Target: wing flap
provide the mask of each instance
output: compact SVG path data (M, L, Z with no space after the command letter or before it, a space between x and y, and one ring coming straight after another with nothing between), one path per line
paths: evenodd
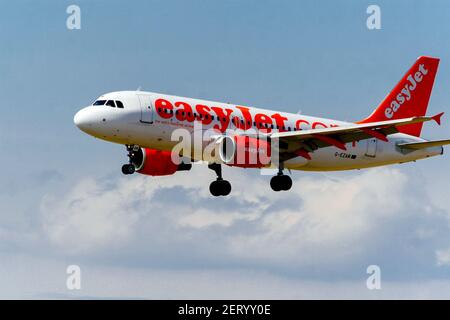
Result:
M304 130L300 131L280 132L276 132L270 135L271 139L280 138L278 139L287 138L293 138L297 137L301 139L310 138L317 134L324 135L349 134L356 133L364 133L364 129L369 129L373 130L375 129L386 130L390 132L399 132L393 127L414 124L429 121L435 119L432 117L412 117L410 118L400 119L361 124L353 124L348 126L340 127L335 127L315 129Z

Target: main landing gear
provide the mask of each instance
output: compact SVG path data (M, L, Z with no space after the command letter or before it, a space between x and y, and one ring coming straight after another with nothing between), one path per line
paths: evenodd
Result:
M280 167L279 171L276 176L272 177L270 183L272 190L277 191L289 191L292 186L292 180L289 175L284 175L282 169Z
M215 196L226 196L230 194L231 190L231 185L229 181L225 180L223 180L222 175L221 165L216 163L208 164L208 168L212 170L217 174L217 178L216 181L211 182L209 189L212 195Z
M131 146L127 145L126 147L128 152L129 163L122 166L122 172L124 175L128 175L133 174L136 170L136 168L133 162L135 155L136 157L136 152L139 151L139 146Z

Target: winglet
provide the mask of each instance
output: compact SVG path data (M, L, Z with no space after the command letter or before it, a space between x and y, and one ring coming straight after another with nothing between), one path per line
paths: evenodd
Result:
M442 112L440 113L435 115L431 117L438 125L441 125L441 117L443 116L444 112Z

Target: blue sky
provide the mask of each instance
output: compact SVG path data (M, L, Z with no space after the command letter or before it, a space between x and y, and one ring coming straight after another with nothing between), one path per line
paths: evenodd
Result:
M214 290L207 280L213 277L225 296L233 298L238 290L245 297L260 296L261 288L270 298L283 289L286 297L422 297L433 291L434 297L450 297L450 285L445 282L450 272L449 202L447 194L449 175L448 155L412 164L358 172L321 174L294 172L295 191L288 195L271 194L266 177L246 170L225 170L234 185L233 196L228 199L211 199L206 190L214 175L204 167L161 179L145 177L121 177L120 166L127 159L122 146L101 142L81 133L73 124L74 113L105 92L140 88L144 90L237 103L352 121L366 117L420 54L442 58L428 111L432 114L449 109L450 58L450 6L447 1L376 1L381 8L382 30L368 31L366 8L372 1L89 1L18 1L2 3L0 14L0 95L1 99L0 138L3 154L0 160L0 220L0 292L1 297L50 297L62 295L113 297L212 297ZM85 270L88 286L75 294L64 289L65 265L76 263ZM365 289L365 268L370 264L380 264L387 285L375 294ZM66 8L73 3L81 7L81 30L66 29ZM450 127L444 117L444 126L425 125L424 138L450 138ZM108 282L112 275L118 275L107 290L94 283ZM346 200L340 209L331 205L333 197ZM241 285L227 286L230 280L240 279ZM178 286L167 279L184 279ZM40 278L39 284L24 280ZM244 190L248 180L255 181Z

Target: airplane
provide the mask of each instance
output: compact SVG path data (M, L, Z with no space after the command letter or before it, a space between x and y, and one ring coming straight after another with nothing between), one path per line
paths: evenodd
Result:
M450 144L450 140L429 141L420 137L423 124L433 120L440 125L443 112L432 116L425 116L440 59L421 55L397 84L367 118L354 122L349 122L256 108L240 105L182 97L151 92L131 91L112 92L102 95L90 105L77 112L74 117L74 124L84 132L97 138L126 146L129 161L122 166L122 173L126 175L136 173L153 176L172 175L179 171L189 171L192 167L192 161L204 161L217 175L216 180L211 182L209 189L213 196L228 196L231 191L231 183L222 177L222 165L245 168L274 168L278 172L270 179L270 186L275 191L286 191L292 188L292 178L284 170L324 171L353 170L409 162L443 154L443 146ZM200 142L178 149L180 141L172 136L180 130L189 137L201 136Z

